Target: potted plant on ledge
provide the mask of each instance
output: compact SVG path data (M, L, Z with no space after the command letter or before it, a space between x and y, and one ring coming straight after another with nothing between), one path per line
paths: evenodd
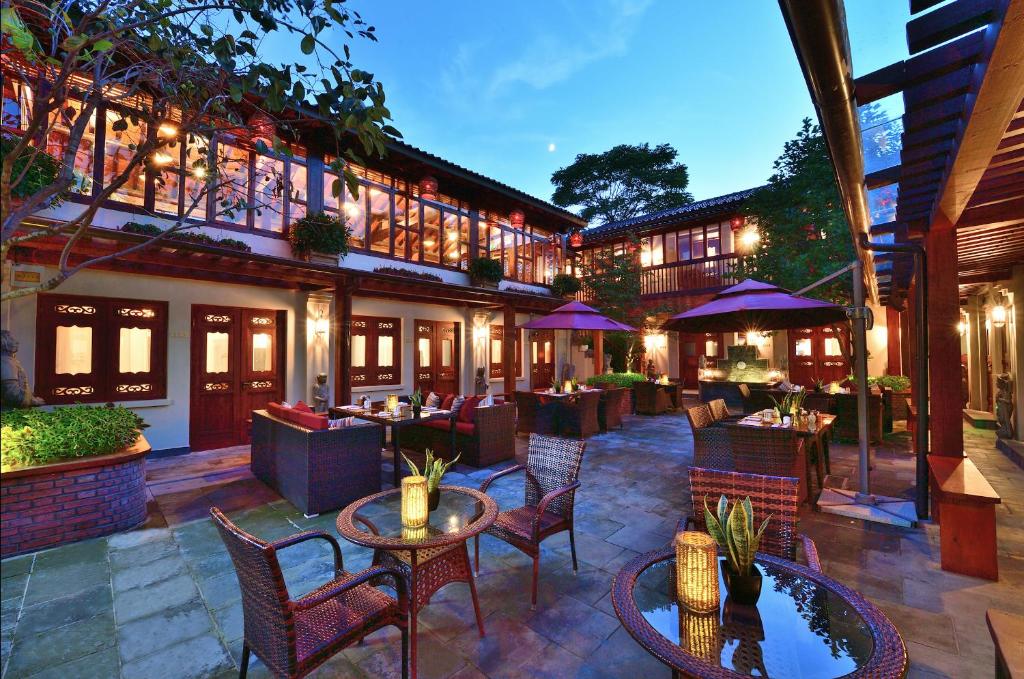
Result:
M479 287L497 288L499 283L503 277L503 270L501 261L485 257L480 257L472 260L469 266L469 276L473 285Z
M343 220L325 213L321 212L307 215L290 224L289 239L293 254L297 257L311 262L337 265L339 260L347 255L350 230Z
M551 291L554 296L569 299L573 299L581 288L581 283L576 277L570 274L562 273L555 275L551 284Z

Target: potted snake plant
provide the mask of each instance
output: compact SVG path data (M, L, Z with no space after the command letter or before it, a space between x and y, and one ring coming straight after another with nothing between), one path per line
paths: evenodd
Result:
M417 388L413 394L408 398L412 409L413 417L418 419L421 414L423 403L423 396L420 388Z
M761 593L762 576L755 563L756 554L762 536L772 515L767 516L758 529L754 531L754 515L749 496L743 501L734 503L732 510L728 512L728 497L721 495L714 515L707 505L707 497L704 498L704 512L707 529L727 558L721 564L724 582L730 597L739 604L752 605L756 603Z
M443 459L435 458L431 449L426 449L426 458L422 475L427 478L428 498L428 511L435 511L439 505L441 480L450 468L457 462L461 455L457 455L454 459L446 463ZM419 469L410 459L403 454L403 458L414 476L419 476Z

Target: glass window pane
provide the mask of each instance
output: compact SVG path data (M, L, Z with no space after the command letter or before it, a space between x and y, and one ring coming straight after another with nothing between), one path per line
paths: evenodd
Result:
M325 210L339 212L339 196L334 194L334 182L339 180L338 175L325 170L323 174L323 203ZM343 192L344 188L342 185L341 189Z
M458 221L458 214L446 210L443 215L443 241L444 263L450 266L457 266L460 256L460 237Z
M308 197L307 190L307 170L305 164L296 159L291 159L289 166L289 220L294 221L300 219L305 216Z
M55 374L91 374L92 344L92 327L58 326L56 330Z
M254 333L252 337L252 372L269 372L273 370L272 351L272 347L273 343L271 334L267 333Z
M460 237L460 254L459 267L467 270L470 257L469 253L470 243L471 218L467 215L460 215L459 219Z
M206 183L208 175L207 160L209 152L209 140L200 136L194 136L186 143L185 180L185 193L184 211L188 213L191 207L190 216L197 219L206 219L206 201L208 188Z
M134 124L131 120L117 112L108 110L106 114L106 130L103 175L104 186L109 185L112 181L121 179L123 174L136 154L135 148L146 140L146 123ZM144 205L145 189L145 166L140 163L131 170L127 180L111 195L111 199L139 206ZM154 163L169 162L173 159L168 151L160 151L152 159ZM114 130L115 125L127 123L127 128L123 130Z
M442 356L441 357L441 367L451 367L453 364L453 351L454 345L453 340L449 339L443 339L441 343Z
M553 347L551 341L544 341L544 363L553 363Z
M207 332L206 339L206 373L227 373L229 364L229 335L225 332Z
M119 331L119 373L149 373L151 368L151 328L126 328L122 327Z
M153 166L155 170L154 175L154 207L157 211L172 215L178 215L178 204L181 187L181 178L180 157L182 148L180 143L175 142L166 146L154 156ZM157 158L162 162L157 162Z
M237 147L222 143L217 145L218 170L220 187L217 194L216 217L221 220L241 225L247 225L248 186L249 180L249 153Z
M708 227L707 232L706 250L708 258L720 254L720 244L719 229L718 225L713 227Z
M370 247L372 251L389 254L390 250L391 229L390 220L390 193L376 188L369 188L370 212Z
M378 348L377 367L390 367L394 365L393 358L394 339L390 336L378 336Z
M404 195L398 194L394 194L394 239L395 243L393 256L400 259L408 259L407 249L408 239L406 229L407 220L406 218L408 199Z
M74 176L75 180L72 191L86 195L91 194L95 149L96 127L96 116L94 111L90 117L75 153L74 166ZM61 161L67 151L70 140L70 129L82 109L81 103L74 101L65 102L61 111L53 113L53 120L47 140L47 153ZM70 109L75 115L69 117L67 113Z
M537 365L538 361L538 346L539 342L532 342L532 363Z
M678 252L678 261L685 261L691 259L690 235L689 231L678 232L677 246Z
M705 256L704 243L704 237L703 230L699 229L694 229L692 232L692 259L700 259Z
M352 335L351 340L351 366L358 368L366 367L366 335Z
M810 357L812 354L811 338L801 338L796 340L794 347L794 352L795 356L806 357Z
M677 261L678 254L676 240L676 232L665 234L665 259L666 263L673 263Z
M832 337L827 337L824 344L825 356L832 357L842 356L842 354L838 338Z
M718 355L718 341L714 340L705 340L705 356L713 357Z
M656 266L664 263L663 242L661 234L652 238L651 253L651 264Z
M423 243L423 257L425 262L440 263L440 211L434 207L424 206L423 210L424 218Z
M502 340L498 339L491 339L491 355L490 362L493 364L502 364Z
M344 216L350 231L350 243L352 247L359 248L365 247L366 227L366 216L365 209L367 190L364 186L360 188L359 198L355 198L348 189L347 185L343 185L343 194L345 198Z
M407 220L407 224L408 244L407 248L409 261L420 261L421 255L420 251L421 247L420 231L421 209L421 205L419 201L414 199L409 199L409 208L406 216Z
M276 232L283 232L284 194L284 161L264 156L257 156L255 163L255 193L254 228Z
M418 364L421 367L430 367L431 363L431 344L430 339L421 337L417 340Z

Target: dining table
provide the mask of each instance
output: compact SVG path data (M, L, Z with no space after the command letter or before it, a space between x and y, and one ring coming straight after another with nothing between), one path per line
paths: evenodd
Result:
M823 487L824 476L831 473L829 458L829 442L837 416L833 414L821 413L816 415L814 424L810 424L806 416L795 417L788 425L778 422L765 422L759 412L734 421L732 424L757 428L778 428L783 427L791 429L796 433L797 437L805 441L807 446L807 460L810 465L812 452L819 489Z
M859 593L820 572L781 558L759 553L755 563L762 574L761 593L754 605L743 605L731 600L719 567L719 604L707 613L692 612L677 596L675 551L669 548L639 555L624 566L613 580L611 595L613 607L624 628L643 648L672 670L674 677L720 677L767 676L827 679L838 677L904 677L908 667L907 649L897 629L875 605Z
M405 427L441 419L449 419L453 416L450 410L423 408L418 416L413 415L410 409L404 409L397 415L383 407L372 407L368 409L361 406L337 406L329 408L329 416L334 419L353 417L382 425L386 430L390 430L393 455L393 484L395 488L399 487L402 474L401 445L401 430ZM456 430L454 425L451 429L451 450L456 451Z
M429 512L427 526L412 528L403 526L401 488L389 489L353 502L341 511L336 521L337 532L345 539L355 544L373 549L373 564L394 568L405 574L409 582L410 602L409 614L411 675L416 678L417 640L417 614L429 602L434 593L449 583L462 582L469 584L479 635L484 638L485 631L466 542L490 527L498 516L498 506L492 498L476 489L458 486L441 485L437 508ZM389 584L386 575L383 580L374 584Z

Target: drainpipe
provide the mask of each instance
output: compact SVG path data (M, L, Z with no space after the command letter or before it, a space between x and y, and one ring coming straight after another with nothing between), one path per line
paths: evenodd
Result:
M917 514L920 519L927 518L929 511L929 482L927 460L928 448L929 408L927 364L928 356L927 283L927 267L924 249L919 245L910 243L898 244L872 244L865 235L861 235L860 246L865 250L884 253L909 254L913 257L915 285L914 310L917 321L916 326L915 373L916 391L918 395L917 412L917 423L914 442L914 448L916 459L916 496L915 501Z

